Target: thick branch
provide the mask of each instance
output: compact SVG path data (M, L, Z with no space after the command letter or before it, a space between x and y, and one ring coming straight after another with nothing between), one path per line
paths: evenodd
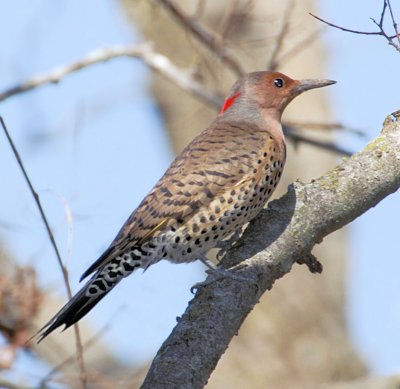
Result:
M221 356L247 316L265 291L271 289L276 280L288 273L296 261L309 257L314 246L322 241L325 236L351 222L400 187L400 115L398 111L397 117L389 116L385 122L381 135L360 152L351 157L336 168L313 182L306 184L296 183L290 186L287 194L280 199L271 203L268 209L263 211L249 226L242 237L223 262L223 267L232 267L239 263L248 265L236 270L235 274L250 281L239 280L227 277L210 283L206 286L199 289L175 328L158 352L149 371L142 388L165 388L169 387L192 388L203 388Z

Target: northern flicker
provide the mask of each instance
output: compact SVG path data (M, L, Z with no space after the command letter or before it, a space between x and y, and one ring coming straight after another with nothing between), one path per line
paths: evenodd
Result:
M286 159L286 147L281 125L281 115L288 103L304 91L333 84L331 80L294 80L283 74L276 72L259 71L245 75L234 84L216 119L182 151L155 186L130 216L106 251L83 273L81 280L94 273L78 293L42 328L39 341L61 325L70 326L82 318L118 283L138 268L146 269L163 258L176 263L187 263L200 259L205 260L207 252L254 218L264 206L279 182Z

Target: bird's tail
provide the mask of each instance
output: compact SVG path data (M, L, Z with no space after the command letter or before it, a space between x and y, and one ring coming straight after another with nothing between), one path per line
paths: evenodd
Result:
M119 283L122 279L130 274L141 265L138 257L129 256L129 259L126 255L123 257L117 257L113 259L103 267L97 270L93 276L69 302L45 325L38 332L35 336L39 336L38 343L60 326L65 325L64 330L80 320L84 316Z

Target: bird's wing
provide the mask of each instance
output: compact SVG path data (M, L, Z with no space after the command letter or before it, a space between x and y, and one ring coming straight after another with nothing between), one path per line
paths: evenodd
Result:
M201 208L206 207L213 199L226 191L231 190L245 181L254 177L254 161L261 152L266 149L271 150L276 147L276 142L264 131L248 131L249 124L244 131L242 125L238 124L234 125L219 123L218 128L211 126L191 142L175 160L163 176L125 223L115 239L101 257L83 274L82 279L114 258L132 247L138 246L165 230L168 226L182 224Z

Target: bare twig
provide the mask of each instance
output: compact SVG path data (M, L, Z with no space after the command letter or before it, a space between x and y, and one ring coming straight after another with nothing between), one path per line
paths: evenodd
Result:
M387 6L387 4L386 0L383 0L383 8L381 14L379 25L381 25L382 27L384 20L385 14Z
M379 23L373 18L371 18L374 24L378 27L380 31L382 36L384 36L387 41L388 41L389 45L393 46L396 50L400 52L400 46L394 43L393 40L396 36L399 41L400 38L397 29L397 23L396 23L393 15L391 6L389 0L384 0L383 11L382 9L381 17ZM396 33L396 35L392 36L390 36L386 33L384 29L383 24L384 19L386 10L389 5L389 7L390 12L394 29Z
M93 51L83 58L68 65L62 66L50 72L36 76L22 83L8 89L0 93L0 101L50 83L57 83L69 74L98 63L106 62L119 57L131 57L141 59L152 69L158 72L171 81L183 89L189 91L206 104L214 107L216 105L220 106L222 103L220 96L214 92L208 91L192 77L189 70L179 68L172 63L167 57L153 51L151 44L147 43L143 43L130 46L119 46L101 49Z
M218 34L202 25L197 19L192 18L184 13L172 0L158 0L175 18L182 26L189 30L192 34L196 38L213 52L228 66L239 76L243 75L244 71L238 61L234 57L233 53L224 43L222 37Z
M287 37L290 27L290 19L294 8L293 6L295 1L291 0L287 2L286 9L283 16L283 22L282 27L275 42L275 45L267 66L266 69L271 71L275 71L281 62L278 60L278 56L282 50L285 39Z
M293 47L286 52L280 55L278 60L278 64L285 63L286 63L295 57L300 53L302 52L309 46L317 40L321 33L321 29L312 32L308 35L304 37L301 41L297 42Z
M393 10L392 12L392 7L390 1L391 0L386 0L385 3L386 5L386 2L389 8L391 18L394 30L396 34L396 36L400 47L400 35L398 29L397 23L394 17Z
M199 0L198 2L197 0L196 8L192 15L196 18L201 18L203 15L205 11L205 6L206 1L204 0Z
M73 217L72 212L67 200L64 196L59 193L51 191L49 192L53 193L62 201L64 209L65 218L67 229L67 240L66 259L64 262L65 267L70 262L72 255L72 251L74 232L74 228Z
M400 52L400 37L399 33L397 29L397 24L393 14L391 5L389 0L383 0L383 7L380 18L379 23L373 18L371 18L372 22L379 28L379 31L372 32L362 31L345 28L327 21L311 13L309 14L318 20L332 27L339 29L343 31L350 32L355 34L370 35L374 35L383 36L387 40L388 44L395 48L399 52ZM387 8L389 8L394 30L395 30L396 34L391 36L387 34L383 25L386 11ZM395 37L399 42L399 44L397 44L393 41Z
M323 141L311 138L300 133L293 128L284 126L284 132L286 137L292 141L295 145L300 142L303 143L318 147L318 148L333 152L340 155L347 156L351 156L353 153L343 148L332 142L327 141Z
M45 389L47 384L56 373L67 366L72 363L74 359L73 354L64 360L56 366L53 367L47 375L42 378L38 387L40 389ZM110 323L108 322L92 337L83 344L83 349L87 350L97 342L102 334L104 334L110 327L112 323L110 318ZM116 315L111 315L112 320Z
M369 32L356 30L345 28L327 21L311 13L309 13L311 16L324 23L330 26L341 30L346 32L350 32L355 34L370 35L382 35L382 33L380 31L376 32Z
M0 116L1 125L13 152L19 166L27 183L36 204L49 237L52 246L56 255L57 260L62 273L65 285L67 290L68 298L72 299L72 294L69 282L68 272L62 261L54 236L52 232L43 208L41 204L39 196L35 190L28 175L18 151L9 133L2 117ZM82 345L78 325L74 326L75 333L77 352L77 358L80 371L81 385L83 389L86 388L86 373L84 365Z
M299 128L303 129L304 128L314 130L314 129L319 130L340 130L340 131L352 133L360 137L366 137L365 132L345 125L341 123L332 123L314 122L310 122L288 121L286 119L285 124L286 126L295 128Z
M226 40L225 39L228 35L231 29L231 22L238 8L239 4L239 0L233 0L228 3L226 10L225 8L225 10L219 23L218 32L220 35L222 41Z

